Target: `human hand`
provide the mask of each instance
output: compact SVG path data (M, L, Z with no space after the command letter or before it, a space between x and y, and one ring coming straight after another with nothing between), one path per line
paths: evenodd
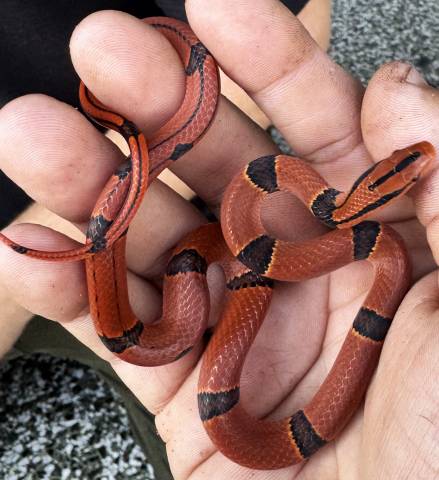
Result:
M0 323L2 334L0 337L0 360L8 353L22 333L27 324L31 321L33 314L24 308L12 299L5 285L0 282L0 300L1 310ZM83 235L79 232L75 226L45 208L39 204L33 203L13 220L12 224L29 223L37 223L64 233L72 238L82 240Z
M61 322L77 337L111 363L122 379L156 416L158 429L165 442L175 478L370 478L400 478L418 472L431 479L438 457L433 438L437 431L437 397L433 380L438 368L436 311L437 281L435 272L426 277L407 295L390 331L377 374L367 399L365 414L360 410L336 441L323 448L308 463L275 472L253 472L233 464L214 450L197 416L196 393L200 347L168 367L142 368L120 362L102 347L86 311L84 274L80 264L51 264L29 259L0 248L0 276L16 299L30 310ZM406 77L410 67L398 64L383 67L371 81L362 104L363 88L316 48L299 24L279 3L269 0L255 2L215 1L189 0L186 5L192 26L232 79L244 87L280 129L297 153L310 159L314 166L335 188L346 189L372 162L369 152L376 161L398 148L423 140L435 141L436 100L430 87ZM310 399L329 370L372 278L358 263L324 277L294 285L278 284L272 307L246 363L242 381L242 403L253 415L289 416ZM1 160L4 171L38 201L84 229L97 194L122 157L119 152L74 110L48 97L28 96L12 102L0 112ZM158 34L128 15L105 11L87 18L77 29L72 40L72 55L77 71L93 92L105 103L134 121L148 134L173 114L183 94L183 76L175 54ZM160 296L153 283L162 273L169 250L183 235L204 221L197 211L159 182L152 185L127 237L132 305L141 320L152 321L159 316ZM216 211L227 183L244 164L258 156L276 151L265 134L223 99L214 124L204 138L173 170ZM427 230L430 247L409 198L386 210L381 217L403 235L412 254L415 280L436 268L431 252L437 256L434 198L437 189L434 172L413 194L417 213ZM266 220L272 230L291 238L297 230L310 236L319 230L308 214L287 196L280 196L266 207ZM6 233L21 244L51 250L71 247L73 242L51 231L32 226L14 227ZM216 276L211 274L214 291L212 322L218 314L220 288Z

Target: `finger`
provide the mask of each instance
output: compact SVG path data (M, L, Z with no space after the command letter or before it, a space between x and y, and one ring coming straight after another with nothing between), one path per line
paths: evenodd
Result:
M52 319L72 320L86 305L85 274L79 263L50 263L20 255L1 243L0 248L0 280L15 301L33 313L42 315ZM4 229L3 233L34 248L49 249L55 245L67 249L79 245L62 234L41 226L29 224L12 225Z
M111 108L125 116L138 125L148 134L164 124L179 108L184 92L184 77L181 63L174 49L154 28L126 14L106 11L93 14L85 19L74 31L71 41L72 60L79 75L98 98ZM194 148L175 164L173 171L198 194L210 204L218 205L224 189L238 169L253 158L276 151L267 134L224 99L221 99L215 119L208 132Z
M243 112L260 126L266 130L270 125L270 121L266 115L262 112L256 104L241 87L234 82L221 70L220 73L221 90L222 94L241 110Z
M412 65L402 62L391 62L381 67L371 79L365 93L362 112L362 129L366 146L374 158L383 158L396 149L404 147L422 140L428 140L438 147L437 132L437 118L439 106L439 100L436 89L428 85L421 75Z
M91 210L106 182L123 158L121 152L101 134L75 109L52 98L40 95L31 95L14 100L0 111L0 158L2 170L39 203L77 225L82 231L86 230ZM202 223L201 215L178 195L159 181L149 189L138 214L132 224L128 237L128 266L138 274L153 275L163 271L167 251L173 247L185 233Z
M315 0L307 3L301 11L297 15L297 17L324 52L328 50L330 37L330 4L329 0ZM236 105L242 111L259 125L265 129L271 124L268 118L242 88L234 82L221 70L221 90L222 94Z
M2 358L12 347L27 324L34 315L12 299L11 295L4 285L0 281L0 305L2 305L2 313L0 316L1 329L3 333L0 337L0 358ZM81 234L70 223L36 204L30 206L16 218L14 219L14 223L36 223L44 225L58 231L66 233L73 238L77 237L78 241L82 241Z
M16 301L30 311L47 318L65 322L75 318L87 307L87 295L83 262L48 262L18 254L4 245L0 245L1 280ZM3 232L19 242L27 245L31 248L46 250L74 248L78 244L62 234L38 225L26 224L9 226ZM158 296L156 289L140 278L130 274L130 294L133 299L133 308L142 320L154 320L154 316L159 313ZM151 317L147 319L145 312L150 312Z
M395 149L425 140L433 144L438 152L439 97L437 90L427 84L416 70L411 65L399 62L393 62L382 67L371 80L365 95L362 117L362 122L365 142L369 150L376 159L387 155ZM427 235L436 263L439 261L439 225L438 219L439 179L438 161L436 160L431 171L427 175L414 189L412 193L416 208L417 214L421 222L427 229Z
M359 117L362 89L359 83L333 62L315 43L302 25L281 2L274 0L238 0L187 0L186 9L191 25L228 75L248 92L288 140L295 151L315 160L330 159L344 155L360 143Z
M1 168L9 178L19 185L35 200L66 219L76 222L85 222L105 182L121 161L121 157L116 147L102 136L80 113L73 108L52 98L42 95L28 95L13 100L0 110L0 130Z
M9 352L15 343L29 321L31 320L32 314L12 299L7 289L0 283L0 305L2 305L2 311L0 317L0 327L2 334L0 337L0 358L4 358L7 352Z
M439 391L436 380L439 374L439 356L437 346L439 340L438 323L438 287L436 271L418 282L406 296L395 317L384 346L376 376L367 398L363 431L363 444L361 462L361 468L366 478L384 478L406 476L403 472L414 471L421 478L434 478L439 468L438 431L438 413Z

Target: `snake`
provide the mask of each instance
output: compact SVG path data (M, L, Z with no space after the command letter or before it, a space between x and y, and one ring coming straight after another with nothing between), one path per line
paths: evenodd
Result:
M400 150L370 168L357 179L347 194L330 187L305 159L287 155L267 155L251 161L230 183L223 198L220 222L206 224L187 234L174 249L167 264L163 284L163 310L161 320L147 326L134 315L129 302L125 256L127 232L150 184L162 170L186 154L202 137L213 122L219 100L219 77L217 63L187 24L171 18L152 17L143 20L166 37L179 55L185 72L186 90L181 106L172 118L147 140L135 124L107 107L81 81L79 93L82 109L92 120L121 134L129 146L130 154L108 180L91 213L84 245L65 251L40 251L19 244L0 233L0 241L19 254L47 261L85 261L90 312L98 337L112 353L127 362L142 366L160 366L179 360L203 339L209 319L209 291L206 276L208 266L217 262L224 270L226 289L222 315L203 353L197 393L199 415L209 437L224 455L238 464L254 469L278 469L303 461L338 435L360 404L377 364L382 346L393 317L410 283L410 263L402 238L389 226L368 218L386 205L396 200L413 186L436 155L433 146L425 141ZM240 377L245 359L269 308L276 282L295 282L327 274L356 260L365 260L373 265L375 272L374 282L350 329L330 372L310 402L291 416L280 420L257 419L249 415L240 402ZM316 238L296 243L278 239L266 231L261 220L261 207L265 198L278 191L287 191L298 197L330 231Z
M236 175L227 188L221 206L221 222L224 239L234 257L260 278L288 282L302 281L327 274L355 261L366 260L375 270L374 280L366 298L359 310L329 373L308 404L288 417L279 420L261 419L250 416L240 402L240 379L245 359L265 317L268 307L261 299L271 299L273 284L256 280L249 282L241 277L228 284L235 295L231 295L203 357L198 387L198 403L200 415L208 435L221 452L231 460L248 468L266 470L282 468L302 462L336 437L359 407L377 365L384 340L397 310L410 284L411 270L408 254L401 236L390 226L368 218L407 192L428 169L435 156L434 146L427 142L421 142L397 151L368 169L355 181L349 192L344 193L332 188L304 159L286 155L268 155L255 159ZM276 192L288 192L298 198L318 220L330 228L329 232L309 240L292 242L276 238L266 230L261 219L261 208L265 199Z
M88 225L85 245L65 251L41 251L25 247L0 234L0 241L19 254L47 261L72 261L85 260L85 264L90 312L96 331L104 345L114 354L123 360L141 366L158 366L174 361L190 351L206 330L210 302L205 292L205 277L196 273L200 268L200 259L195 255L191 255L191 238L187 238L187 248L181 243L184 252L169 262L163 285L164 305L161 321L147 326L137 318L130 307L126 274L126 235L128 227L138 210L149 185L163 170L191 150L202 137L214 119L219 99L219 71L214 59L186 23L174 19L163 17L150 17L143 20L167 39L178 54L184 69L185 81L185 93L179 109L166 123L147 140L141 130L132 122L107 107L81 81L79 89L80 104L85 114L95 122L120 134L129 146L130 154L107 181L93 208ZM202 253L206 254L207 242ZM178 275L181 270L186 275Z

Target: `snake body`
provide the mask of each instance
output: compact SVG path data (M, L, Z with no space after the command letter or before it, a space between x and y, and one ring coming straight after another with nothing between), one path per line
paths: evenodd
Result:
M237 463L255 469L280 468L302 461L337 435L359 405L377 363L382 345L394 314L408 287L410 271L407 253L399 235L387 225L364 219L406 192L414 183L434 155L434 148L426 141L401 150L372 167L357 180L349 193L343 194L332 188L302 159L283 155L257 158L233 179L226 192L221 211L221 224L208 224L187 235L174 250L167 267L163 287L163 314L160 322L146 326L136 318L129 304L125 259L126 231L139 207L149 183L167 166L190 150L211 124L216 109L219 92L218 71L214 60L186 24L169 18L149 18L146 22L166 36L180 55L186 73L186 93L179 111L148 141L133 123L107 108L81 83L80 98L83 109L93 120L122 134L130 148L130 156L109 179L91 214L85 245L68 251L48 252L27 248L0 234L0 241L20 254L52 261L71 261L85 259L91 316L99 337L114 354L133 364L148 366L162 365L179 359L199 341L206 328L209 311L209 295L205 272L210 264L219 262L225 273L227 291L223 314L204 353L198 387L198 401L200 416L208 434L220 451ZM329 273L355 260L367 260L375 267L375 280L367 297L357 315L330 373L308 405L288 418L276 421L255 419L247 414L240 402L240 377L245 358L269 308L275 281L298 281ZM273 237L264 228L260 218L260 209L265 196L284 189L297 196L316 217L333 230L324 235L302 243L291 243Z
M149 184L162 170L177 160L192 148L210 126L215 114L219 95L219 75L215 61L191 30L185 23L169 18L151 17L143 20L165 36L178 53L184 68L186 83L185 93L181 106L172 118L147 141L139 128L130 121L103 105L81 81L79 93L82 109L94 121L121 134L129 145L130 155L107 182L93 209L88 227L85 245L68 251L53 252L34 250L18 244L0 234L0 240L18 253L40 259L52 261L70 261L85 260L90 311L98 335L109 350L124 360L141 366L154 366L166 364L179 358L196 344L206 329L209 301L205 277L206 267L200 266L200 256L178 252L177 257L170 261L164 281L164 306L162 320L155 324L147 326L137 319L130 306L127 285L125 252L127 228L137 212ZM203 257L207 257L207 241L203 246L200 242L199 249ZM193 244L193 239L189 237L179 246L185 251L185 246ZM180 269L186 275L178 275Z
M408 148L400 150L372 167L357 179L348 195L331 188L304 160L284 155L262 157L253 161L233 179L224 196L221 212L221 221L224 238L233 255L253 271L264 277L284 281L300 281L328 273L357 260L366 260L373 265L375 272L374 282L350 329L332 368L322 385L308 404L289 417L276 421L256 419L250 416L239 402L241 373L245 358L263 321L266 307L262 308L258 302L259 295L271 295L260 286L250 286L245 311L238 299L230 299L204 355L199 382L198 402L201 418L210 437L224 455L241 465L256 469L272 469L285 467L300 462L314 453L338 434L359 406L378 361L383 342L394 315L409 285L411 268L402 238L390 226L364 219L404 193L414 184L434 156L434 149L428 142L422 142ZM278 191L288 191L300 199L314 216L333 229L322 236L299 243L288 242L270 236L261 222L261 206L264 198Z

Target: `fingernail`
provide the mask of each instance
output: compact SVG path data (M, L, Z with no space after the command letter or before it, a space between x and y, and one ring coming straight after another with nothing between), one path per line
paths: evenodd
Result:
M414 84L412 85L421 86L427 85L427 83L421 74L417 71L415 67L411 67L405 79L405 83Z

